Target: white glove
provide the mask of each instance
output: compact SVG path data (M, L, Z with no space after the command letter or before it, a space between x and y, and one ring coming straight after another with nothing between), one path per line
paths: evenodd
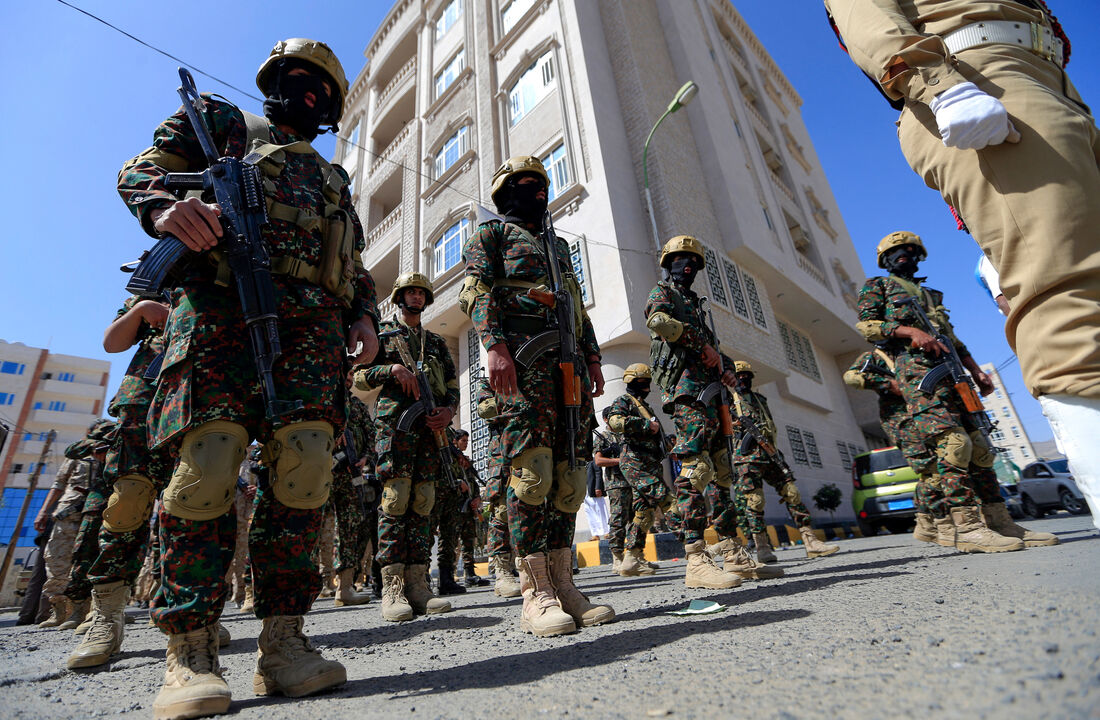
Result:
M1019 135L1009 119L1007 111L1000 101L984 92L970 81L952 87L933 98L929 106L934 114L944 146L962 149L978 149L1006 142L1019 142Z

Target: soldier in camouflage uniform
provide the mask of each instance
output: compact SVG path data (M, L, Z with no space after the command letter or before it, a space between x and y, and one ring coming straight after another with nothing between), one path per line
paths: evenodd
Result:
M924 287L915 273L926 252L918 235L900 230L884 237L877 247L878 264L889 276L869 278L859 293L857 330L870 342L882 343L883 349L894 358L898 382L915 430L937 459L937 472L954 533L955 547L966 552L997 552L1023 549L1027 545L1047 545L1057 543L1056 537L1047 533L1034 533L1013 522L1004 505L993 469L994 453L987 440L971 422L959 395L948 377L928 395L918 388L925 375L942 362L940 357L949 350L926 330L916 311L902 300L915 297L939 332L948 338L983 395L993 391L993 384L977 364L966 347L955 335L940 292Z
M202 257L182 268L166 327L166 351L151 412L150 438L155 447L170 447L180 460L164 493L160 522L164 604L152 612L155 624L168 635L168 669L153 711L155 717L189 717L227 712L232 697L218 667L216 624L228 593L225 577L235 538L233 485L250 439L262 438L271 480L259 488L249 540L258 616L263 622L253 689L258 694L307 695L345 682L345 668L320 656L302 632L303 619L317 593L320 578L311 557L332 483L331 463L335 431L346 419L341 378L345 353L360 351L357 362L369 361L377 350L377 313L373 280L359 260L365 244L345 170L328 164L310 144L324 124L335 129L349 88L339 61L325 44L295 37L277 44L256 75L267 118L254 115L207 94L201 109L218 154L245 159L263 172L268 221L261 231L270 256L282 354L273 365L273 382L280 399L302 407L268 418L237 291L219 243L224 231L217 206L194 196L181 200L165 187L165 176L172 171L199 171L208 164L185 112L180 110L156 128L153 145L126 164L119 176L119 193L149 235L171 234Z
M464 474L454 450L452 448L450 477L455 479L454 485L448 480L437 483L435 501L432 509L431 522L431 530L437 541L438 588L440 595L452 595L465 593L465 587L457 583L454 577L459 539L460 512L466 497L465 484L463 478ZM452 429L448 429L448 441L453 445L455 434Z
M511 546L505 486L510 475L509 466L502 453L501 442L502 423L497 411L496 399L487 379L483 377L478 380L477 409L478 415L485 421L489 431L486 494L485 500L488 504L488 523L486 542L490 569L495 576L494 594L503 597L519 597L522 591L515 579L515 557Z
M612 620L615 612L608 606L594 606L573 584L571 550L577 512L583 504L586 489L585 464L591 455L592 398L603 393L600 350L571 267L566 242L552 235L546 221L548 175L537 157L511 157L493 175L491 197L504 219L484 222L463 246L466 274L459 307L470 316L488 353L487 368L502 424L503 455L511 466L507 498L512 544L519 558L523 603L520 628L537 636L558 635ZM556 345L561 328L547 329L557 323L547 291L552 275L558 275L572 298L574 334L578 356L573 363L574 377L562 377ZM573 437L567 437L564 401L567 384L580 395L579 419ZM525 342L537 336L552 342L522 364L513 359ZM568 447L574 447L577 464L570 466ZM551 248L557 258L558 268L549 265Z
M374 423L365 404L350 392L354 376L348 372L347 422L345 431L337 441L338 452L343 449L342 460L335 465L333 492L330 503L335 513L337 526L334 568L336 583L334 606L362 605L370 600L369 594L356 592L354 585L358 568L369 541L364 495L366 480L363 471L373 472L373 455L375 443Z
M718 398L709 396L721 390L721 383L733 384L732 361L720 353L718 338L714 337L707 322L701 299L690 287L706 265L702 245L693 236L681 235L672 238L663 247L659 263L669 274L649 293L645 313L651 336L651 357L652 377L662 389L663 411L674 419L677 442L670 452L682 467L674 479L675 509L687 560L686 587L722 589L741 585L738 577L717 567L706 550L703 535L709 521L703 494L711 481L727 487L734 481L726 444L719 433ZM736 531L735 509L731 508L715 520L716 531L724 538L734 539ZM666 499L662 509L667 513L672 507L672 499Z
M468 587L476 587L488 585L488 580L475 574L474 551L477 538L477 523L481 515L482 500L481 495L481 486L477 472L469 458L465 453L469 445L469 432L463 429L456 430L454 442L456 462L455 467L456 478L460 478L460 489L463 494L459 510L459 519L457 530L464 571L464 584Z
M623 441L622 435L608 427L604 432L596 434L596 439L593 460L599 472L603 472L603 484L608 500L609 509L608 534L608 545L613 558L612 572L619 573L624 556L625 541L632 522L635 498L631 488L620 467ZM610 406L603 409L601 414L606 425L612 412Z
M379 542L376 556L381 567L383 582L382 617L391 621L411 620L416 614L433 614L451 611L451 604L433 595L427 583L431 548L431 515L439 486L448 482L441 462L441 447L450 450L445 431L456 411L460 394L453 361L443 337L422 327L420 315L434 299L431 283L422 273L413 272L400 275L395 281L390 299L400 310L398 318L383 322L384 346L371 366L356 371L355 386L361 390L380 389L377 401L377 475L383 486L379 519ZM427 376L433 398L422 398L416 372L423 372ZM398 426L406 417L407 430ZM427 403L434 403L435 408L428 412Z
M64 593L75 605L86 613L74 632L80 636L89 628L91 616L87 614L91 604L92 585L88 576L92 565L99 555L99 536L103 521L103 511L107 507L110 490L104 472L106 454L114 441L118 428L116 421L104 420L96 422L86 438L76 443L65 451L69 455L86 460L90 466L88 492L82 509L81 523L74 542L69 580Z
M745 439L752 436L742 422L734 460L737 471L737 492L744 497L748 510L747 517L755 544L758 560L763 563L775 561L764 521L765 500L762 486L766 483L775 489L799 531L808 557L813 558L834 554L839 550L838 546L825 544L813 533L811 516L802 499L793 475L782 456L770 456L759 441ZM775 449L776 427L765 397L752 389L753 372L750 363L739 361L734 364L735 382L732 407L738 418L749 418L762 433L764 441Z

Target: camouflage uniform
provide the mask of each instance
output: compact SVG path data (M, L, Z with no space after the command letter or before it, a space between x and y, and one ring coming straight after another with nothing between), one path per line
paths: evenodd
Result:
M459 393L453 360L443 337L422 327L408 328L395 319L382 324L381 332L403 329L403 334L385 339L377 356L370 366L355 373L355 386L362 390L381 388L376 407L376 440L377 474L384 487L379 515L379 541L376 558L382 567L396 564L427 565L430 560L431 542L430 521L439 479L443 472L435 434L420 419L408 433L397 430L398 419L415 401L393 378L391 365L402 364L397 342L408 342L408 350L414 360L423 358L437 407L457 408ZM404 487L401 491L391 481L401 481Z
M438 539L437 560L441 575L447 572L453 577L457 556L459 526L460 522L459 514L465 498L458 486L452 486L447 478L441 478L436 486L435 499L431 515L431 531ZM452 474L457 484L462 476L458 471L457 463L451 463Z
M604 488L608 498L609 508L609 523L608 544L610 549L622 551L628 533L632 530L631 523L634 513L635 495L620 465L596 470L604 473ZM607 432L597 436L595 452L608 459L622 459L623 438L619 433Z
M92 584L89 578L89 571L99 555L99 537L103 521L103 511L107 506L108 497L110 491L103 474L103 463L95 459L90 459L89 490L82 511L81 523L74 542L69 580L64 594L77 604L91 599ZM135 567L131 580L136 577L137 568Z
M61 464L52 489L62 490L62 495L53 513L54 526L44 552L47 575L47 579L43 585L42 594L46 599L65 594L65 587L68 583L73 559L73 552L82 517L81 513L88 493L90 465L87 461L67 458Z
M966 359L971 355L965 345L956 337L943 304L943 293L920 286L920 279L911 281L891 275L868 279L860 292L858 306L859 328L869 340L883 343L884 350L895 359L897 377L910 417L911 432L919 439L918 443L936 456L936 474L944 499L943 512L953 507L1003 502L992 466L993 456L987 444L964 417L965 410L954 388L947 382L939 383L931 396L919 390L919 383L926 373L939 363L934 356L910 347L909 340L894 335L899 326L922 328L922 323L909 305L894 305L897 300L912 296L919 297L926 313L952 341L960 357ZM960 467L949 461L946 443L952 434L952 428L961 428L969 435L974 448L967 467Z
M505 488L509 474L509 466L502 454L501 441L502 423L495 413L496 401L487 379L482 377L478 383L477 403L480 413L486 404L491 404L493 416L485 418L489 433L488 446L487 476L485 488L485 499L488 506L488 524L486 542L487 553L490 558L502 557L511 568L511 545L508 521Z
M456 449L455 479L464 479L468 487L468 493L459 493L456 531L458 543L460 545L464 571L467 576L474 575L474 554L477 537L477 512L472 508L474 498L480 497L480 485L477 474L472 463L467 456Z
M646 401L627 393L616 398L610 406L609 423L622 428L621 433L623 440L619 469L632 490L631 521L624 545L628 548L642 549L645 545L647 532L654 523L656 508L666 510L672 505L668 490L664 483L662 462L665 456L665 449L662 445L662 434L653 434L650 429L650 423L655 414Z
M497 398L501 430L502 457L511 463L511 478L506 492L511 538L514 551L522 557L572 546L577 512L583 502L584 489L566 485L568 446L561 403L562 382L556 353L550 350L533 359L528 367L516 366L519 395ZM524 342L546 330L551 317L550 309L526 296L526 288L548 284L548 268L544 247L535 227L493 220L481 225L463 246L467 284L476 283L489 289L464 305L486 349L504 342L513 355ZM555 237L560 274L574 298L575 330L580 361L575 367L583 387L578 425L573 440L579 468L591 458L591 429L594 423L587 363L599 362L601 357L591 322L581 301L565 241ZM526 451L549 447L554 463L553 482L543 502L532 504L522 501L516 494L515 484L521 473L514 461Z
M338 573L346 569L357 569L370 541L365 507L361 489L365 480L361 472L372 473L374 468L373 455L376 441L373 420L370 416L366 405L357 397L349 393L347 427L351 434L358 458L348 458L352 464L366 456L367 462L363 469L355 469L357 477L353 480L351 471L344 465L338 466L334 473L333 497L329 500L336 513L337 534L336 538L334 571Z
M248 439L261 438L273 453L282 447L270 442L276 432L303 422L322 421L333 431L345 421L343 390L340 384L348 324L364 318L377 325L374 283L357 259L366 245L347 185L347 174L339 167L328 167L303 138L265 121L271 144L287 146L257 163L264 174L270 219L262 234L272 257L274 290L282 352L272 371L280 399L303 402L303 407L273 421L267 418L237 291L231 284L219 284L214 252L190 264L172 295L173 305L165 331L167 349L150 415L153 446L178 448L194 430L211 421L227 421L243 428ZM154 623L163 631L177 635L212 625L221 613L227 593L224 577L233 555L237 515L230 509L210 520L187 519L163 509L160 514L164 605L153 612ZM310 556L323 518L322 508L293 508L274 498L280 483L274 464L271 482L259 485L249 539L258 617L304 615L317 593L320 579ZM119 193L150 235L154 234L152 211L169 206L177 197L163 186L167 171L196 171L207 166L183 109L156 128L153 146L129 162L119 175ZM248 132L243 112L223 101L204 95L206 121L219 154L241 158L248 152ZM352 234L352 252L343 258L350 287L341 297L307 275L321 266L326 230L340 227L330 217L340 219Z

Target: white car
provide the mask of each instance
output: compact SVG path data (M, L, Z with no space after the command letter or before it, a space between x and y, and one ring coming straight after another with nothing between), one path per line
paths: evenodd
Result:
M1089 507L1068 469L1068 460L1034 461L1022 470L1018 490L1024 513L1033 518L1041 518L1046 512L1063 509L1072 514L1079 515L1089 513Z

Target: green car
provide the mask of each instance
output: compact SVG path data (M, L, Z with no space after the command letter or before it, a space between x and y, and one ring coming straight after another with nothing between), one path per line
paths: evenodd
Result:
M874 536L883 527L894 533L906 532L913 526L915 515L915 490L918 477L908 464L896 446L890 446L858 455L853 459L852 474L853 487L852 496L852 506L860 529L864 536Z

